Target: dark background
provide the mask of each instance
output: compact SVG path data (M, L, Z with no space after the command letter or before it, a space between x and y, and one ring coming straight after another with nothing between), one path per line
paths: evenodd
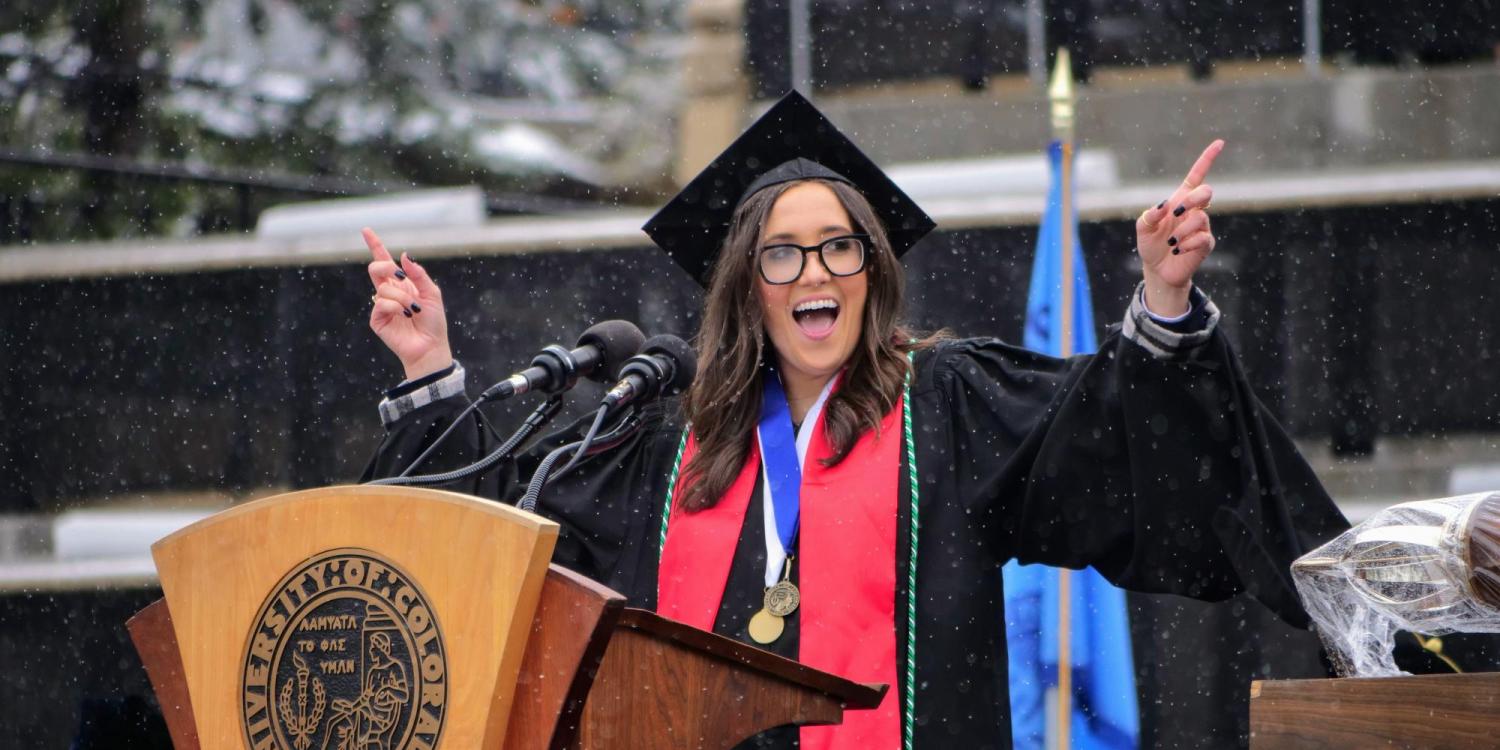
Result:
M0 285L0 393L5 413L0 423L0 512L55 512L81 499L144 491L316 486L355 479L381 435L375 403L401 376L399 365L367 328L369 285L360 264L263 269L35 282ZM1500 394L1487 374L1500 352L1500 313L1490 292L1500 283L1499 198L1488 200L1214 216L1219 248L1198 279L1225 312L1224 323L1260 395L1295 436L1330 442L1347 454L1365 451L1375 437L1500 429ZM657 252L643 248L422 260L444 287L455 352L471 373L471 387L481 387L521 368L543 344L572 342L591 322L616 317L637 321L647 333L694 333L701 292ZM1035 237L1034 226L937 232L908 254L910 318L919 326L1019 341ZM1099 329L1118 320L1137 277L1128 221L1081 226ZM497 408L497 420L514 423L529 402ZM587 405L591 391L584 390L572 402Z
M1027 72L1025 0L814 0L811 4L813 85L823 89L955 76L977 88L983 75ZM1214 63L1281 57L1295 59L1303 50L1303 0L1044 0L1046 47L1069 46L1077 75L1086 82L1096 66L1123 67L1189 63L1194 77L1210 77ZM1445 63L1491 57L1500 38L1500 7L1490 0L1322 0L1321 46L1325 58L1344 58L1361 65ZM757 98L773 98L792 87L787 59L788 0L746 0L746 58Z

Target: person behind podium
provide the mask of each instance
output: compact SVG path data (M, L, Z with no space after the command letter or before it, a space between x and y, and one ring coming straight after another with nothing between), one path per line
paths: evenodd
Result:
M1289 581L1290 561L1347 525L1291 443L1253 395L1219 324L1220 312L1191 279L1213 246L1205 178L1223 143L1211 144L1168 200L1143 211L1135 225L1144 278L1129 300L1122 325L1090 356L1054 359L989 338L922 337L902 325L903 273L899 258L933 227L931 220L809 102L792 93L770 109L644 227L654 241L708 290L698 338L698 376L683 400L658 406L628 444L589 459L548 489L538 510L563 526L554 560L623 592L637 605L858 681L888 683L893 689L876 710L847 713L843 726L776 729L746 742L750 747L884 748L1010 747L1000 564L1011 558L1073 568L1092 565L1121 587L1217 600L1247 590L1292 624L1307 622ZM370 326L401 359L408 378L379 405L387 431L365 479L395 475L426 448L466 404L464 371L448 350L441 293L424 268L407 258L398 266L374 234L367 231L376 296ZM579 437L576 425L462 490L498 500L514 500L544 451ZM476 422L422 471L468 464L494 447Z

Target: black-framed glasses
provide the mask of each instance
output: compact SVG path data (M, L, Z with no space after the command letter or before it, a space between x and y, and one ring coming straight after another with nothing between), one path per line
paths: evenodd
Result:
M825 269L833 276L850 276L860 273L864 268L871 237L865 234L849 234L828 239L814 246L803 246L789 243L770 245L760 249L757 255L757 265L761 276L768 284L779 285L794 283L802 274L808 253L817 252Z

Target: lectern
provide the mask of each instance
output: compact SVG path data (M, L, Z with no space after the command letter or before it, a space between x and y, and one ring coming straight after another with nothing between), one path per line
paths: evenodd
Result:
M1252 684L1250 708L1250 750L1364 750L1368 748L1406 748L1425 750L1492 749L1500 746L1500 672L1392 677L1258 681Z
M625 605L622 595L548 562L559 530L554 523L533 514L460 494L409 488L350 486L291 493L248 503L206 519L159 541L152 549L165 597L134 616L128 626L164 713L175 747L310 750L393 750L433 748L719 748L774 726L839 723L845 709L874 708L888 686L858 684Z

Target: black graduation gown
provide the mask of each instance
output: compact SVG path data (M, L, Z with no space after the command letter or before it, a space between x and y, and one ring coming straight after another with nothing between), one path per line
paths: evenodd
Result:
M1174 359L1159 358L1116 332L1092 355L1059 360L990 339L951 340L916 355L911 394L920 491L917 590L915 747L1010 748L1010 729L1001 565L1010 558L1076 569L1091 565L1113 582L1128 589L1219 600L1247 590L1293 625L1307 624L1288 575L1293 559L1348 526L1285 434L1254 397L1224 335L1215 330L1205 343ZM554 559L626 594L634 605L654 609L661 512L682 429L670 405L658 408L638 434L616 450L590 459L547 490L539 510L563 526ZM763 551L759 489L753 495L715 630L748 642L743 625L761 604ZM465 401L451 397L410 412L391 424L365 478L395 475L448 425ZM545 451L576 437L576 424L462 490L482 497L513 499ZM486 453L492 441L476 423L461 430L423 470L451 469ZM904 465L900 471L897 613L907 611L910 497ZM796 622L771 650L796 656ZM908 630L898 615L897 653L905 653ZM906 677L899 667L900 681L886 699L900 700Z

